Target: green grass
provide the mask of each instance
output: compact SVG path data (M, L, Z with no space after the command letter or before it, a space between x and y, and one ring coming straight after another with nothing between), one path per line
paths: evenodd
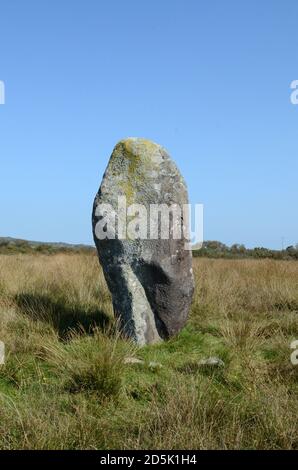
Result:
M297 263L266 260L195 260L196 291L189 322L178 336L160 344L139 349L131 343L122 339L114 322L110 296L96 258L93 254L60 254L52 256L34 255L0 256L0 339L6 343L6 364L0 367L0 449L182 449L298 449L298 368L290 363L290 342L298 338L297 283L298 267ZM225 368L200 367L199 360L210 356L217 356L225 362ZM124 364L127 357L136 357L144 361L140 364Z

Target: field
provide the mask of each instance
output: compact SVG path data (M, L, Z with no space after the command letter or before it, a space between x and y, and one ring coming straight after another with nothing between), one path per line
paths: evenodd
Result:
M179 336L165 343L140 349L120 338L113 316L110 297L95 254L29 254L0 255L0 340L6 344L6 363L0 367L0 449L213 449L298 449L298 367L290 363L290 342L298 337L298 263L293 261L255 260L194 259L196 290L189 322ZM212 356L222 359L224 367L201 366L199 360ZM125 358L139 357L144 363L125 363Z

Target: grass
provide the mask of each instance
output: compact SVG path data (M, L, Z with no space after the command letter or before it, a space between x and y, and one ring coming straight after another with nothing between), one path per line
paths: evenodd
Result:
M0 369L0 449L192 449L298 449L298 367L290 363L290 342L298 337L298 263L291 261L255 260L194 259L196 290L189 322L179 335L164 343L139 349L119 335L113 316L110 296L96 258L92 253L75 254L0 255L0 339L6 344L6 362ZM215 355L226 363L222 368L200 367L199 360ZM126 357L135 357L144 360L139 364L125 364Z

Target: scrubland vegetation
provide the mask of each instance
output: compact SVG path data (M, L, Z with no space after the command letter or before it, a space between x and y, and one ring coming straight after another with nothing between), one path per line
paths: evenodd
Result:
M0 367L0 449L184 449L298 449L298 367L290 363L290 342L298 337L298 263L294 261L256 260L194 259L196 290L189 322L178 336L164 343L139 349L119 335L113 316L110 296L94 252L77 254L24 254L0 255L0 339L6 344L6 363ZM214 355L224 361L225 367L200 366L199 360ZM125 363L125 359L133 357L144 359L140 364Z
M205 241L200 249L193 249L193 256L198 257L234 259L244 259L248 258L263 259L288 260L298 260L298 244L289 246L281 250L273 250L262 247L256 247L251 249L247 248L242 244L235 244L228 246L218 241ZM88 245L75 245L63 243L51 243L37 242L11 238L0 237L0 254L44 254L48 255L57 254L68 254L73 253L80 254L96 253L95 247Z
M242 244L235 244L228 246L218 241L205 241L201 249L193 251L194 257L222 258L229 259L245 259L247 258L264 259L268 258L278 260L298 260L298 244L288 246L287 248L280 250L274 250L261 247L256 247L251 249L247 248Z

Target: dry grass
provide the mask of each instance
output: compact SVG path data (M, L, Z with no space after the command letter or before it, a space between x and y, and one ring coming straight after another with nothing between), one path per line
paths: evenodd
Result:
M290 363L290 342L298 337L298 263L289 261L194 259L196 291L189 323L179 336L159 345L137 349L119 336L113 317L111 299L96 257L91 254L25 255L0 256L0 338L6 345L6 364L0 367L0 449L97 449L126 448L271 449L298 449L298 368ZM203 369L198 366L199 359L213 355L220 357L226 363L223 369ZM143 365L124 365L124 358L133 354L145 360ZM164 366L156 369L148 366L151 360Z

